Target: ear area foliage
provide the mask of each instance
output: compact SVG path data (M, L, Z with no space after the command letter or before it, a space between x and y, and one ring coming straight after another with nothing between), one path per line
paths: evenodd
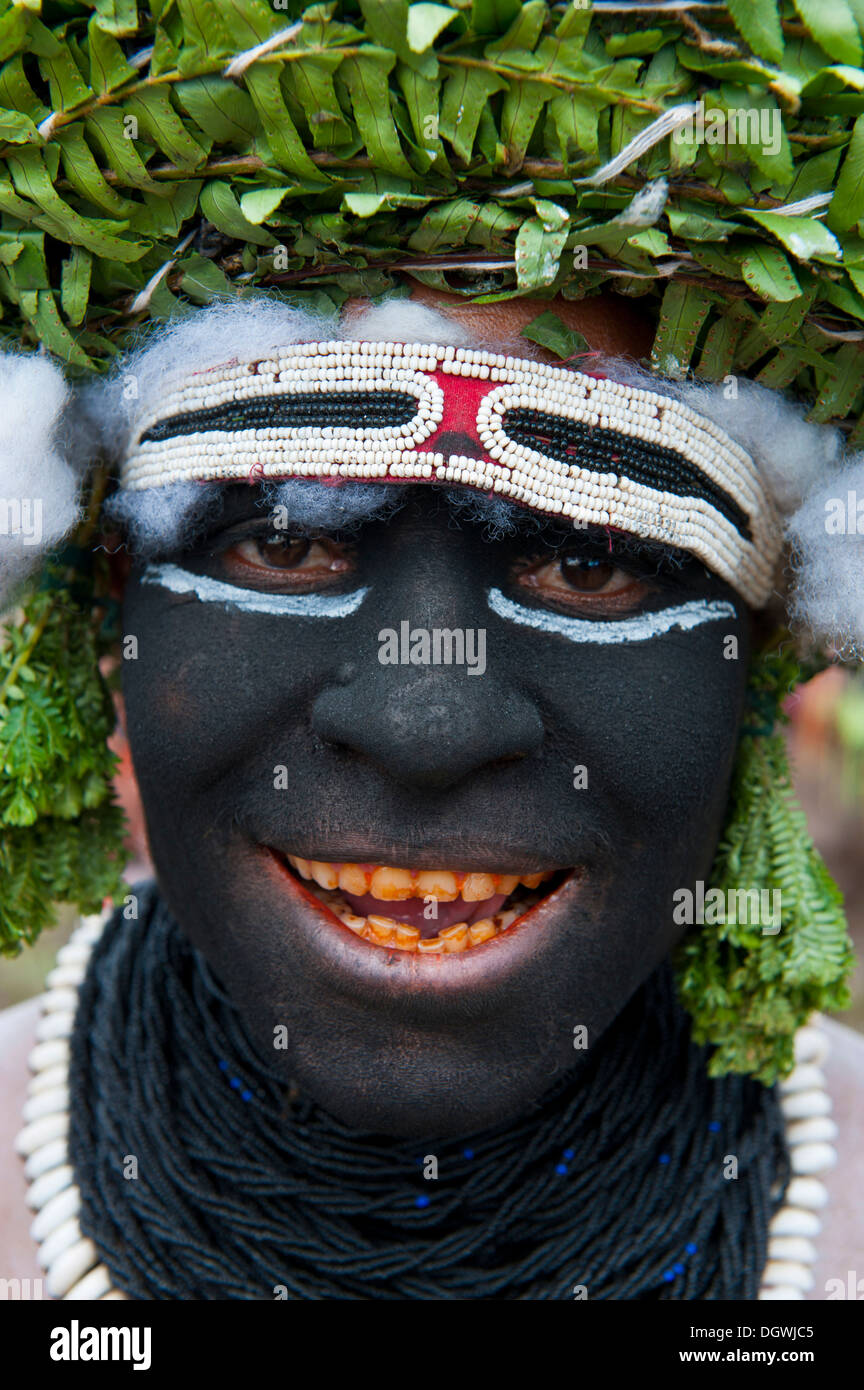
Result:
M116 641L104 600L97 597L98 577L85 551L71 551L45 569L41 586L27 598L16 619L0 631L0 803L0 953L14 955L53 922L56 902L71 902L83 913L99 912L105 899L120 894L123 857L124 816L114 797L112 782L117 762L107 745L115 724L114 706L99 665Z
M796 659L772 651L755 659L749 691L749 719L743 731L732 782L727 823L712 870L710 888L720 890L727 905L736 902L736 891L767 890L780 905L780 926L729 920L745 914L726 909L724 922L689 927L675 959L679 996L693 1020L693 1040L713 1047L708 1074L750 1073L769 1086L791 1071L794 1061L794 1034L814 1010L841 1010L849 1005L848 979L854 966L854 952L848 936L841 894L811 840L804 815L793 791L783 736L774 723L783 719L780 703L796 681Z

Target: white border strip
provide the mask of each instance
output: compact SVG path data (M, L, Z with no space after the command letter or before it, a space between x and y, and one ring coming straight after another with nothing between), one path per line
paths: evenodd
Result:
M725 619L736 621L737 615L734 606L726 601L694 600L678 606L609 621L569 617L546 610L524 607L505 596L499 588L493 588L488 591L488 603L492 611L505 620L550 634L560 635L575 643L614 644L645 641L675 630L689 631L706 623Z
M142 583L159 586L175 594L192 594L201 602L218 603L241 611L276 616L290 616L304 618L345 618L359 609L369 591L368 587L360 588L348 594L278 594L245 589L207 576L197 575L173 564L166 563L159 565L149 564L142 577Z

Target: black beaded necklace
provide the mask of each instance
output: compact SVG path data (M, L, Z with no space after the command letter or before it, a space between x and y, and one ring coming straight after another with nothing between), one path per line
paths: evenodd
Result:
M118 1287L137 1299L176 1300L366 1299L635 1300L755 1299L766 1256L768 1224L788 1178L782 1119L774 1093L748 1078L708 1079L704 1051L693 1046L666 967L657 972L602 1039L578 1080L562 1083L520 1122L438 1145L392 1141L350 1130L286 1089L254 1052L232 1003L153 890L143 890L140 921L115 916L96 946L82 990L71 1043L69 1152L82 1198L81 1229L94 1240ZM437 1180L423 1177L432 1154L437 1159ZM735 1155L738 1176L730 1181L728 1157Z

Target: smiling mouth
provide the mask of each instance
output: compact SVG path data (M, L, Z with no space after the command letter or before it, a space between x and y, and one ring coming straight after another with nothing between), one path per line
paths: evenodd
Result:
M312 861L270 849L275 858L348 929L371 945L421 954L460 953L483 944L503 934L560 885L563 875L555 870L529 875L432 870L411 870L368 863Z

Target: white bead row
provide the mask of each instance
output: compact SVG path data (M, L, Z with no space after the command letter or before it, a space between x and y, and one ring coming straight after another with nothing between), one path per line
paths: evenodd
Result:
M101 917L85 918L70 940L58 953L58 964L48 977L42 1015L37 1030L37 1044L30 1054L31 1080L24 1109L25 1126L16 1139L16 1150L25 1160L25 1173L29 1181L27 1204L36 1214L29 1230L38 1245L37 1259L44 1272L47 1291L52 1298L66 1300L127 1299L127 1295L113 1286L112 1278L92 1240L82 1234L79 1222L81 1198L67 1152L69 1094L68 1089L69 1044L80 987L93 946L98 939L111 912Z
M829 1052L828 1038L815 1021L798 1030L795 1041L796 1067L779 1085L792 1176L786 1191L783 1204L772 1219L769 1229L768 1259L763 1274L758 1297L760 1301L801 1301L814 1285L813 1267L818 1257L812 1239L820 1233L822 1223L818 1214L828 1203L827 1187L814 1175L828 1171L836 1164L837 1155L832 1142L837 1134L837 1124L829 1117L832 1106L821 1067Z

